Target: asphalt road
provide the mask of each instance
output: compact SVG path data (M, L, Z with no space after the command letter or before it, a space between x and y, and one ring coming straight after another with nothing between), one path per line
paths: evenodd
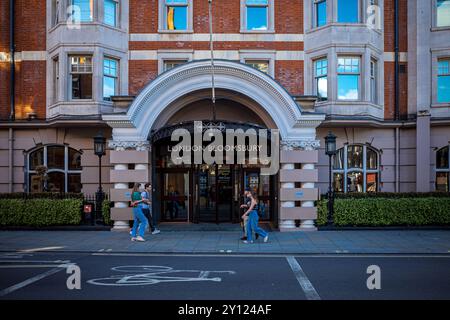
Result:
M0 300L31 299L96 299L209 300L269 300L383 299L450 299L450 255L423 256L401 255L355 255L268 256L236 255L160 255L140 254L128 255L108 253L91 254L27 252L23 253L0 253ZM367 280L373 273L367 274L368 266L379 266L381 289L368 290ZM67 283L76 288L78 279L80 288L68 289Z

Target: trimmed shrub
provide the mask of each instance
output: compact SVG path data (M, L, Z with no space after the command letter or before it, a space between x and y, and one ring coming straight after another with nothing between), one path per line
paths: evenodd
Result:
M102 210L103 220L105 225L112 225L113 223L110 216L111 206L111 202L108 200L104 200L102 204Z
M64 225L77 225L81 223L81 208L83 203L83 199L42 199L30 199L26 200L22 199L0 199L0 226L34 226L39 227L43 226Z
M334 224L337 226L415 226L438 225L450 225L450 197L425 197L410 198L406 197L390 198L336 198L334 204ZM318 214L317 225L321 226L326 225L327 217L327 200L321 199L318 203Z

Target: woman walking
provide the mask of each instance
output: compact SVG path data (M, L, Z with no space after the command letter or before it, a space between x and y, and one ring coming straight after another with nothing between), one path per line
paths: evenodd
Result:
M142 210L141 204L143 201L141 196L141 192L139 190L139 184L135 182L133 189L131 197L131 205L133 208L133 212L134 220L133 227L131 233L131 241L141 241L141 242L145 241L144 236L145 231L148 223L148 221L144 214ZM139 235L136 237L137 231L139 225Z
M249 202L248 209L241 218L245 221L245 216L248 216L247 223L247 240L242 241L245 243L253 243L252 232L261 236L264 240L264 242L268 242L268 233L264 230L258 226L259 217L258 214L258 207L257 194L252 191L247 191L246 194L250 201Z

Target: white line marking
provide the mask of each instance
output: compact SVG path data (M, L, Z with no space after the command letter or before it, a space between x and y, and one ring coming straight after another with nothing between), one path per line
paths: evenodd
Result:
M0 291L0 297L4 296L13 292L29 285L43 279L52 275L62 270L64 270L64 267L67 267L67 265L61 265L53 269L47 271L34 277L28 279L22 282L7 288Z
M319 295L309 280L301 267L297 261L293 256L288 256L286 258L303 291L305 295L308 300L321 300L320 296Z
M60 268L61 266L57 264L46 264L48 265L42 264L38 264L34 265L0 265L0 269L17 268L52 268L56 267Z
M42 251L55 250L64 248L63 246L61 247L62 246L56 247L57 246L53 247L47 247L35 248L31 249L19 250L19 252L37 252Z

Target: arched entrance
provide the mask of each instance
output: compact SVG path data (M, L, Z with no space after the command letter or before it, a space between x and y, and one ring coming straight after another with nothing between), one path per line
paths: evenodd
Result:
M296 227L293 217L298 216L300 221L307 210L305 217L312 217L312 210L294 209L298 207L314 207L313 199L317 195L311 196L315 191L311 190L305 196L303 191L296 192L296 186L314 188L314 174L309 175L305 185L300 185L303 172L294 170L314 170L314 165L296 168L295 163L314 162L316 156L308 157L306 150L313 150L319 146L314 131L324 118L324 114L302 113L300 107L283 87L267 75L246 65L226 60L216 60L214 72L217 95L217 121L225 122L229 125L236 124L252 125L277 130L282 139L281 168L280 174L284 177L272 184L277 186L280 181L282 189L294 189L289 194L280 194L280 199L274 199L272 206L280 209L281 216L273 218L285 229L292 229ZM179 66L164 73L147 85L135 99L125 114L104 115L103 119L113 128L113 136L109 146L115 150L111 154L111 161L115 166L111 173L111 182L115 184L114 194L128 188L128 183L135 182L155 181L157 164L152 161L156 154L152 140L156 134L177 123L195 120L212 120L212 113L210 101L211 77L212 69L209 61L196 61ZM117 196L113 218L116 222L115 227L120 228L129 211L126 207L127 203L124 196ZM285 172L287 169L297 174L295 179ZM196 183L183 181L194 188ZM196 173L202 172L202 168L194 168ZM236 168L223 168L230 172ZM153 197L154 202L164 201ZM308 225L313 226L312 220L308 220ZM296 154L301 148L304 152ZM134 164L131 170L129 163ZM220 172L217 166L214 171ZM195 203L192 199L190 207ZM216 223L218 218L216 208ZM283 215L289 218L283 219Z

